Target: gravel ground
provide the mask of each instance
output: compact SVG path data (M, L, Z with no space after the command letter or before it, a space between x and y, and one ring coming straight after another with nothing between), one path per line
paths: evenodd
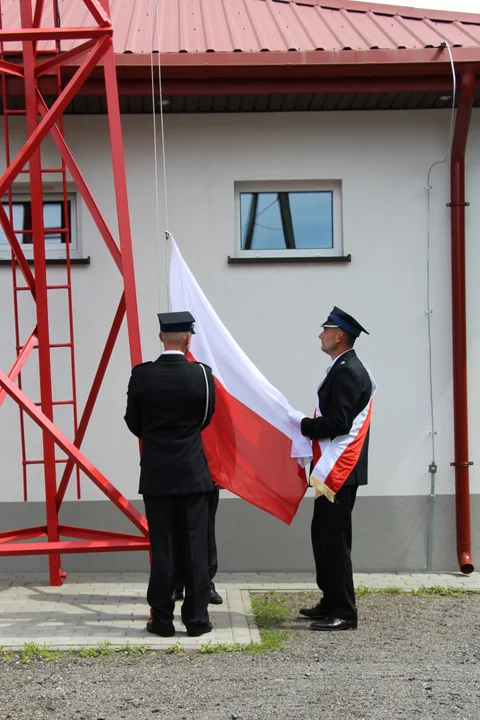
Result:
M425 597L406 595L372 595L359 599L359 630L334 633L311 632L308 621L298 620L297 607L313 602L314 593L288 593L289 617L281 625L292 630L283 650L264 655L253 655L247 652L206 655L151 653L141 656L113 656L83 659L76 656L52 662L34 661L22 665L17 659L0 664L0 719L5 720L145 720L313 720L385 720L404 718L478 720L480 716L480 595Z

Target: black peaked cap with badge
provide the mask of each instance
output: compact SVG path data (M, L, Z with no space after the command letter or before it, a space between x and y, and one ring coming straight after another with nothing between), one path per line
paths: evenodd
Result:
M165 333L172 332L190 332L195 335L194 327L195 319L189 311L177 312L159 313L158 316L160 324L160 330Z
M325 328L332 327L337 327L347 332L356 337L358 337L362 332L369 334L367 330L360 325L357 320L336 306L334 306L327 319L321 326Z

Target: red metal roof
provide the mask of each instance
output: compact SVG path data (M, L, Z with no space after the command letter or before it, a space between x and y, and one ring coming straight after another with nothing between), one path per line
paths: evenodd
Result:
M337 0L220 0L158 0L161 51L166 54L291 52L340 51L402 51L396 62L402 62L401 55L407 51L438 48L445 39L452 46L480 50L480 15L428 10ZM156 26L156 0L110 0L116 54L148 55L158 49ZM62 26L90 26L95 24L81 0L58 0ZM19 27L19 0L1 0L3 29ZM46 27L52 24L51 3L47 0L42 25ZM39 49L48 50L52 45L46 42L39 44ZM66 51L74 43L63 40L62 47ZM12 45L8 47L13 50L21 47Z

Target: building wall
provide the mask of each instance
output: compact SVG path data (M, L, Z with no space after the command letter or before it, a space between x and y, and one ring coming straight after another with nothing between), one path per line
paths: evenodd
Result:
M328 363L317 340L320 324L335 303L353 314L372 333L359 339L356 350L372 370L379 386L372 421L369 486L361 489L355 516L355 561L357 569L420 569L425 566L432 449L426 308L427 176L430 165L446 156L450 116L448 111L387 112L169 116L165 118L168 209L168 227L196 278L227 328L263 373L300 409L310 414L315 401L315 389ZM234 182L238 181L335 179L342 181L344 252L353 256L350 264L227 265L227 257L234 252ZM430 214L432 339L438 497L435 512L434 561L437 568L455 568L453 450L450 267L449 168L447 163L432 168ZM149 116L125 116L123 123L140 318L144 359L154 358L159 352L157 312L166 308L164 193L161 162L158 188L160 225L157 231L152 121ZM312 497L307 496L291 529L233 497L222 498L218 518L221 569L304 569L313 566L308 542ZM81 207L81 242L92 264L73 268L78 388L79 398L85 400L121 291L118 273L86 209ZM122 420L129 372L127 337L124 327L83 446L87 455L128 498L137 499L138 451ZM41 522L43 487L40 467L29 471L29 504L23 505L17 409L7 399L0 412L1 481L0 528ZM69 117L66 122L67 140L103 213L115 228L115 208L106 117ZM478 316L480 249L476 239L480 229L480 209L474 202L467 210L467 289L471 460L475 460L475 440L480 430L480 419L475 400L479 394L480 320ZM83 524L75 517L103 526L123 528L122 519L87 479L82 479L83 506L76 505L73 485L68 491L64 522ZM8 370L14 359L12 294L9 268L0 267L0 333L0 367ZM480 192L480 111L474 111L467 152L467 200L473 200ZM147 562L134 553L128 559L104 555L65 557L64 566L83 569ZM51 294L52 335L59 342L65 341L66 325L63 297ZM54 363L56 396L67 397L70 389L60 350ZM470 473L474 517L479 516L480 477L475 464ZM32 306L25 292L22 296L22 333L32 330ZM35 359L23 377L26 391L37 397ZM29 422L31 456L40 451L40 434ZM68 410L58 411L57 422L69 432ZM51 144L44 148L45 165L57 162ZM50 269L52 282L64 278L63 268ZM45 559L26 559L25 567L39 567ZM13 128L15 142L21 143L22 127ZM474 553L480 550L472 521ZM11 567L11 559L4 559L0 567Z

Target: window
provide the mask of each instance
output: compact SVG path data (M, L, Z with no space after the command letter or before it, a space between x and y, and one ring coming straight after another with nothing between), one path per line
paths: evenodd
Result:
M67 195L67 208L61 194L44 194L43 215L45 234L45 250L46 258L66 258L66 244L69 238L70 244L70 253L72 258L81 256L78 238L76 196L73 192ZM29 195L14 193L12 199L13 228L17 238L27 258L33 258L33 241L31 203ZM11 258L11 248L3 229L0 224L0 258ZM9 218L9 203L4 201L3 207Z
M244 183L236 183L236 213L237 217L236 250L236 257L280 258L285 257L325 257L342 255L341 210L341 182L310 182Z

